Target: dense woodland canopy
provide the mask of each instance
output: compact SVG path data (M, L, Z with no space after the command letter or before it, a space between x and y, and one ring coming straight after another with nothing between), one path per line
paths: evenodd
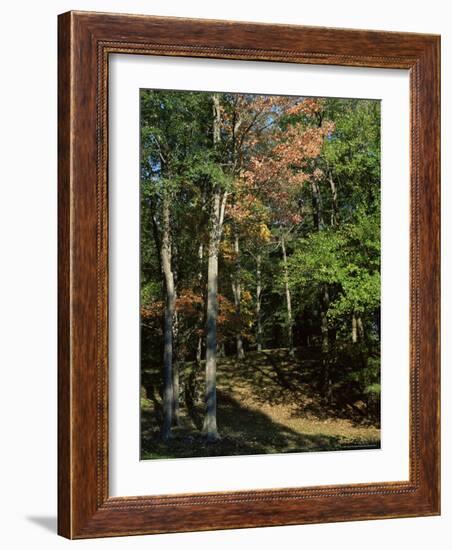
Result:
M217 376L228 376L238 386L244 372L263 396L265 380L258 378L268 365L270 376L289 400L297 401L302 387L314 393L318 404L333 415L361 416L376 427L379 421L380 331L380 102L368 100L289 97L245 94L141 90L141 268L142 374L143 396L151 411L152 421L145 414L142 421L157 423L159 440L170 441L188 418L204 443L222 440L221 398L217 398ZM198 439L184 439L186 445L194 445ZM247 453L237 445L231 453Z

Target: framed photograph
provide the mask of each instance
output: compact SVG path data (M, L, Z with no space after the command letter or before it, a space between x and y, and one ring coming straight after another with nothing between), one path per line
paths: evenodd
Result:
M439 73L440 37L432 35L79 12L59 15L59 349L59 413L58 530L66 538L78 538L434 515L440 514L439 347L439 153Z

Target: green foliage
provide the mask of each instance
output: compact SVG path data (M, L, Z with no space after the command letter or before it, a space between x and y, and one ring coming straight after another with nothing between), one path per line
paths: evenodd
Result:
M161 299L162 285L160 281L149 280L142 284L141 285L141 307L147 307L157 300Z
M334 298L330 303L327 312L331 322L344 321L354 314L363 315L367 312L372 312L379 308L380 300L380 250L379 217L366 215L361 210L357 213L355 223L349 223L338 229L329 229L311 234L299 240L289 261L290 283L292 289L315 300L319 290L324 284L332 286Z
M162 345L158 336L162 326L164 290L159 256L163 199L169 198L172 263L176 285L178 317L175 356L181 364L195 362L199 338L205 338L204 322L209 235L209 214L214 189L228 192L219 258L218 292L219 296L218 340L228 357L234 355L237 332L243 336L246 354L253 353L257 344L257 294L260 287L260 319L264 349L286 348L288 329L293 331L294 346L311 357L299 365L299 372L309 372L308 383L326 398L325 379L330 377L332 396L329 401L339 403L341 395L371 404L374 417L378 417L380 357L380 101L348 99L309 99L304 109L305 98L268 98L246 94L220 93L221 117L220 139L214 145L212 93L142 90L140 95L141 115L141 304L148 316L142 326L143 367L161 368ZM241 285L240 313L234 305L232 283L237 276ZM326 128L320 143L308 137L320 128ZM286 298L286 276L293 312L290 322ZM359 325L357 335L352 336L352 320ZM286 245L286 262L282 254L281 237ZM238 235L239 251L235 249L234 235Z
M345 200L357 204L368 204L375 201L379 202L380 185L380 102L365 100L341 100L335 99L327 101L324 116L333 118L335 125L335 130L331 137L325 143L322 156L327 170L331 170L339 185L344 188L345 194L341 194L342 209L346 217L351 210L346 207Z
M218 186L222 189L230 192L233 188L234 181L231 175L226 172L223 167L216 162L213 154L206 154L196 153L190 160L183 178L182 179L186 182L188 180L196 183L207 183Z

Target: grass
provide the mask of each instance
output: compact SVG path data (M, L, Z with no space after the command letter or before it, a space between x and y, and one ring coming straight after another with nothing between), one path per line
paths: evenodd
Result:
M286 350L268 350L260 353L248 353L245 360L238 362L232 357L219 359L217 369L217 399L218 403L217 420L221 439L214 443L207 443L201 433L203 414L202 383L202 369L193 364L187 364L181 377L182 385L188 389L195 379L200 394L186 400L188 405L181 398L180 425L173 427L173 437L166 443L161 440L159 430L161 415L161 399L158 391L160 375L159 371L145 370L142 374L141 424L142 430L142 459L220 456L375 448L380 448L380 431L378 425L370 420L362 410L349 404L341 405L339 401L327 406L309 382L312 377L312 369L316 369L316 359L308 356L295 359L289 357Z

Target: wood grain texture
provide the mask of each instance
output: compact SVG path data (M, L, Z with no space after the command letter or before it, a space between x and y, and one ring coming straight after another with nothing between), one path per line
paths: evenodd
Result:
M59 380L59 534L72 538L264 526L439 514L439 494L439 188L439 37L430 35L244 23L81 12L70 12L59 16ZM410 332L410 480L405 482L182 495L166 495L143 497L108 497L108 56L112 53L182 56L410 69L411 122Z
M71 509L71 462L70 455L71 423L70 396L71 351L70 340L70 302L71 298L70 287L70 192L71 170L70 162L71 156L70 144L71 127L70 116L71 110L70 55L70 32L61 32L61 28L67 28L70 15L65 13L59 20L58 49L59 49L58 64L58 118L59 122L58 129L58 526L59 532L70 534L70 514L66 512Z

